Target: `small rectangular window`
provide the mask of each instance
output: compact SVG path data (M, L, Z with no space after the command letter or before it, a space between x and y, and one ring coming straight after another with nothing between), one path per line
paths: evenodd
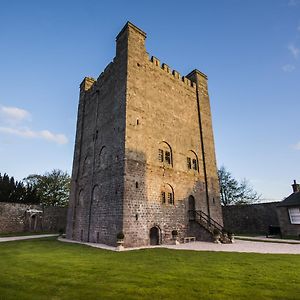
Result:
M160 149L158 151L158 158L160 162L163 162L164 158L163 151L164 150Z
M171 164L171 153L169 151L165 151L165 159L166 163Z
M289 208L289 212L290 220L291 224L300 224L300 208L296 207L298 208Z
M192 160L193 165L193 169L196 170L198 169L197 164L197 160L195 159Z
M188 169L191 169L191 158L187 157L187 165Z
M166 197L165 192L161 192L161 200L164 205L166 202Z
M168 203L170 204L174 204L173 194L172 193L168 193Z

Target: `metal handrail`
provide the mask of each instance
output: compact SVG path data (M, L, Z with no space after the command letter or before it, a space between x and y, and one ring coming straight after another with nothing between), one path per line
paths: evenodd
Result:
M223 226L209 216L207 214L200 210L189 210L188 213L189 213L190 221L197 221L197 218L198 216L200 220L198 221L205 221L208 225L208 226L212 225L211 226L221 231L223 230Z

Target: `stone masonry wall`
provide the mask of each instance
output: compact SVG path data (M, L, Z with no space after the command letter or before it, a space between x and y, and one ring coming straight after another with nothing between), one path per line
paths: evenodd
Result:
M235 233L255 233L266 234L268 230L269 225L279 226L279 221L277 216L276 205L280 202L271 202L269 203L263 203L247 205L240 205L224 206L222 207L223 213L224 227L229 230Z
M47 207L39 205L31 205L15 203L8 203L0 202L0 233L22 232L29 231L38 231L53 232L57 232L61 229L65 230L66 224L67 212L67 208L63 207ZM42 211L42 213L31 214L27 212L29 209L34 210Z
M125 119L126 73L127 65L124 51L117 49L118 54L100 75L97 80L90 78L85 78L80 87L80 96L78 112L77 125L72 177L67 229L67 237L71 239L109 244L114 245L116 241L116 234L122 230L122 222L123 214L122 209L124 170L124 149Z
M165 64L160 65L160 61L153 57L150 61L145 48L145 34L133 27L129 27L123 34L127 38L128 63L125 150L126 160L125 169L124 218L125 246L149 245L149 232L152 227L160 228L161 242L166 243L171 242L171 230L177 230L181 238L189 234L196 235L200 230L195 226L189 226L188 213L188 198L192 195L195 199L195 205L197 209L211 214L213 218L222 224L222 215L219 197L219 192L208 94L207 89L206 76L198 71L197 75L202 78L192 78L193 82L176 71L171 71L170 67ZM174 205L161 204L161 192L164 185L172 186L175 201ZM165 146L169 148L172 155L172 162L171 166L161 163L158 159L158 150ZM187 165L187 156L195 155L198 162L198 171L188 170ZM201 94L201 117L198 113L197 93ZM209 208L206 197L206 188L208 188ZM202 129L199 123L199 118L203 120Z
M116 38L116 56L97 80L88 77L81 83L77 126L67 230L67 238L115 245L117 233L123 230L125 234L125 246L135 246L148 245L150 228L156 227L159 231L160 242L168 244L171 240L171 232L176 229L181 237L192 234L203 240L206 234L189 225L188 215L189 205L188 198L193 195L195 202L195 208L210 214L217 221L222 224L222 213L220 203L209 100L206 76L197 70L184 77L164 63L161 66L159 60L153 57L149 59L145 46L146 34L131 23L127 23ZM162 148L170 150L172 163L168 165L158 161L158 150ZM172 191L175 200L173 205L162 204L161 193L164 188ZM187 156L197 159L197 170L188 170L187 165Z
M281 231L283 236L300 236L300 225L298 224L291 224L291 223L288 211L289 207L277 207L277 213L280 225Z

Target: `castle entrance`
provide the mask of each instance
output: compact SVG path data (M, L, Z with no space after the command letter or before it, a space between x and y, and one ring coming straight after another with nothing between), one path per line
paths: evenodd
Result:
M152 227L150 230L150 245L159 245L160 241L159 236L159 228L157 227Z

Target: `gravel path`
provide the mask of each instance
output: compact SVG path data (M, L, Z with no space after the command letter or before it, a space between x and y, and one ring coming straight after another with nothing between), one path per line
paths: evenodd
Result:
M262 241L269 242L283 243L292 244L300 244L300 240L287 239L273 238L267 238L264 236L256 236L252 237L244 236L236 236L237 239L242 240Z
M268 242L258 241L237 240L232 244L216 244L209 242L192 242L184 244L174 245L164 245L144 247L126 248L122 251L139 250L139 249L156 248L165 248L177 250L191 250L198 251L235 252L258 253L285 254L300 254L300 244L288 244L288 239L285 244L281 239L279 243L274 242L270 242L271 239L267 239ZM44 234L42 235L21 236L13 237L6 237L0 238L0 242L5 242L41 238L55 236L59 236L56 234ZM87 243L83 243L76 241L69 240L64 238L59 238L59 241L74 243L78 243L83 244L94 247L108 250L117 251L116 247L108 246L103 244Z
M267 242L258 242L241 240L237 240L232 244L216 244L209 242L192 242L184 244L174 245L164 245L143 247L127 248L121 251L127 251L143 249L152 248L165 248L177 250L191 250L198 251L235 252L258 253L285 254L300 254L300 244L291 244ZM109 246L101 244L91 243L83 243L76 241L66 239L62 238L59 238L60 241L74 243L78 243L83 244L94 247L108 250L117 251L116 247Z
M240 240L236 240L234 244L217 244L205 242L193 242L185 244L175 245L166 246L166 248L182 250L208 251L236 252L257 253L287 254L300 254L300 244L291 244L267 242L261 242Z
M48 237L54 236L58 236L58 234L43 234L41 235L32 235L24 236L8 237L2 237L0 238L0 242L4 242L15 241L21 240L34 239Z

